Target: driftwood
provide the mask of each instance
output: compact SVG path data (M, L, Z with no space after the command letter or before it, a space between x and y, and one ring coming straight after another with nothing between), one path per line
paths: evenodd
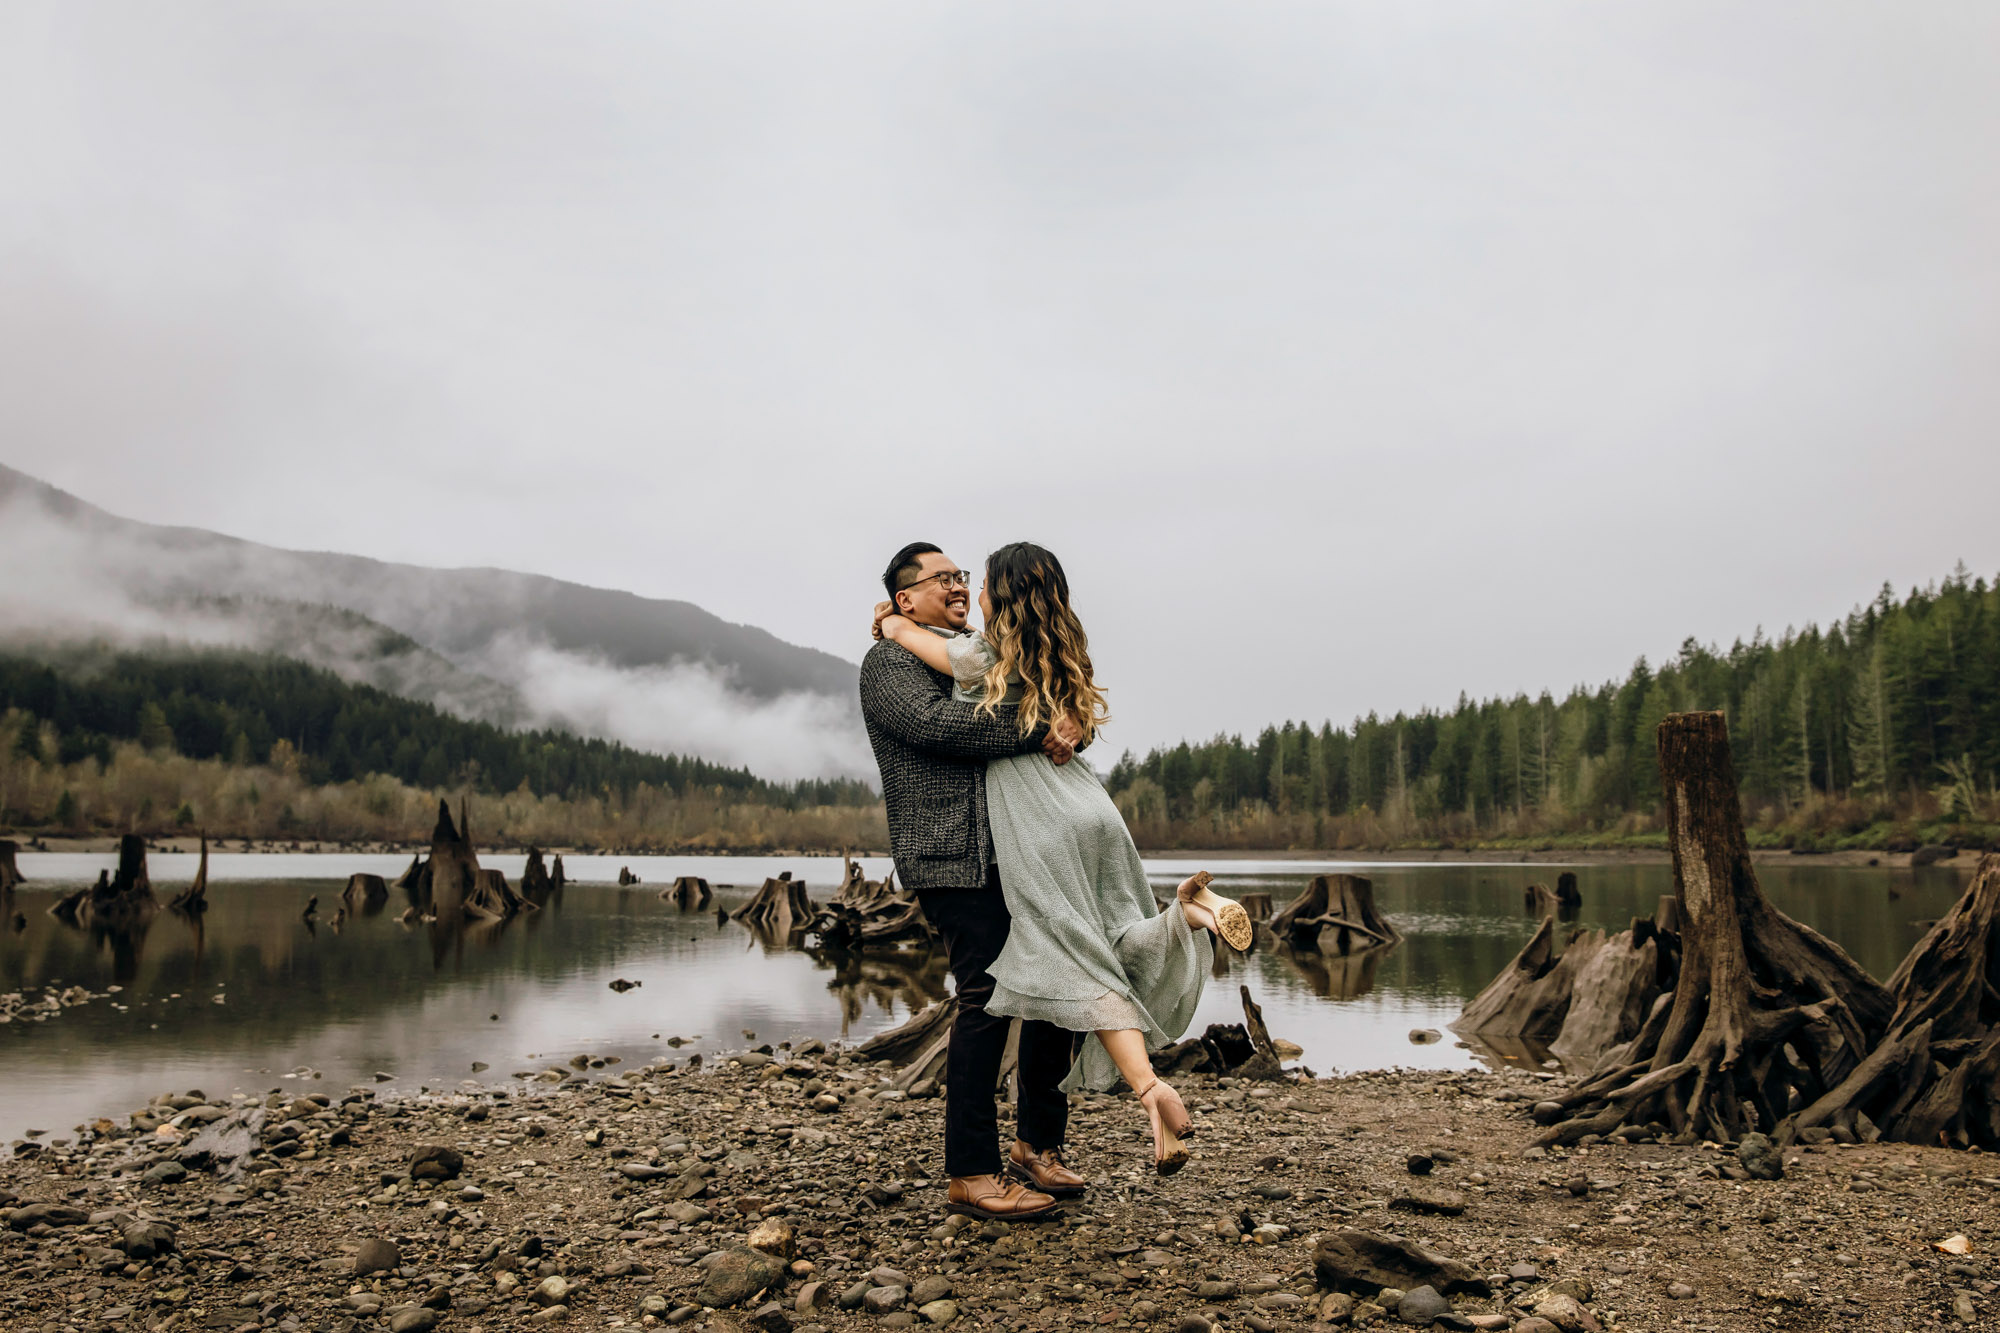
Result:
M679 876L671 886L662 890L659 896L662 901L672 902L682 910L697 910L707 907L712 897L711 885L704 878L693 876Z
M802 882L792 879L788 870L776 878L767 878L752 900L731 914L733 919L754 928L786 936L805 932L819 915Z
M379 911L387 901L389 889L382 876L365 873L353 873L342 893L343 907L353 913L368 911Z
M204 833L200 839L199 861L196 875L192 884L169 901L168 906L171 911L184 916L196 916L207 910L206 895L208 882L209 860L208 846Z
M1243 894L1238 901L1253 922L1266 922L1271 919L1274 908L1272 897L1268 892L1257 891Z
M1376 910L1371 881L1348 874L1317 875L1295 901L1270 920L1270 930L1295 949L1317 948L1322 954L1345 956L1356 950L1386 946L1399 942L1400 932Z
M1885 1038L1846 1079L1785 1121L1779 1138L1788 1144L1808 1130L1821 1129L1844 1141L1882 1137L1915 1143L1988 1149L2000 1147L2000 855L1984 856L1966 892L1904 960L1888 985L1895 1006Z
M16 862L18 847L17 843L11 840L0 840L0 899L6 898L18 884L24 882L24 878L18 870Z
M928 940L934 935L915 894L896 885L893 869L880 881L867 880L859 864L847 858L842 883L829 903L820 910L810 927L824 945L835 948L860 948Z
M628 887L640 884L642 880L627 867L621 866L617 881L620 887Z
M1539 1142L1564 1143L1662 1121L1676 1137L1732 1142L1753 1130L1775 1133L1794 1105L1816 1109L1866 1061L1890 1023L1892 996L1834 943L1776 910L1761 892L1744 835L1739 791L1722 713L1669 714L1657 730L1665 814L1682 927L1675 989L1657 1001L1624 1055L1551 1102L1561 1111Z
M1247 986L1239 988L1245 1015L1245 1024L1211 1024L1200 1037L1186 1039L1151 1054L1151 1063L1157 1073L1206 1073L1258 1080L1275 1080L1284 1077L1282 1062L1303 1053L1295 1045L1272 1038L1264 1022L1261 1008L1254 1003Z
M527 852L521 885L521 896L529 901L538 905L547 901L560 886L554 879L545 865L542 852L531 845Z
M956 998L948 998L930 1004L897 1027L878 1034L856 1048L854 1053L859 1059L871 1061L886 1060L905 1066L942 1036L948 1035L957 1012Z

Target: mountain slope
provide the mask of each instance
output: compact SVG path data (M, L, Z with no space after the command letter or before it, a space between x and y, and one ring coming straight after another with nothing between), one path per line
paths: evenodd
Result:
M648 597L492 568L434 569L341 554L280 549L194 528L156 525L117 516L14 469L0 465L0 537L27 524L65 541L68 573L149 601L203 596L255 598L336 605L365 615L466 666L506 679L505 660L529 641L624 669L694 663L717 673L729 689L760 701L797 693L828 696L852 709L857 666L830 654L786 643L763 629L727 622L691 603Z

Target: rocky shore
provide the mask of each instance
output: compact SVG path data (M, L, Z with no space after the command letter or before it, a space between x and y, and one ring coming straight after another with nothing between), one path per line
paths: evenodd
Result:
M1094 1186L1060 1221L1008 1226L947 1216L939 1174L941 1102L886 1091L887 1070L808 1042L719 1061L621 1071L588 1061L517 1075L513 1083L389 1097L372 1088L319 1091L309 1078L256 1102L178 1091L133 1114L80 1127L72 1137L20 1143L0 1169L0 1327L49 1333L278 1329L279 1333L488 1333L553 1325L828 1331L928 1327L1308 1330L1363 1325L1575 1333L1579 1330L1857 1329L1874 1333L1987 1323L2000 1307L1989 1252L2000 1240L2000 1166L1985 1156L1892 1144L1809 1143L1782 1155L1780 1179L1712 1146L1640 1142L1544 1152L1526 1111L1550 1085L1530 1072L1388 1073L1264 1083L1180 1079L1200 1126L1191 1167L1164 1181L1151 1173L1140 1112L1129 1097L1078 1097L1068 1155Z

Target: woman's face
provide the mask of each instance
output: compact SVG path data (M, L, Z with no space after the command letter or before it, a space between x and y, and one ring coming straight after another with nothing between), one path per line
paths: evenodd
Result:
M982 579L979 595L979 607L983 624L991 625L994 617L993 609L986 581Z

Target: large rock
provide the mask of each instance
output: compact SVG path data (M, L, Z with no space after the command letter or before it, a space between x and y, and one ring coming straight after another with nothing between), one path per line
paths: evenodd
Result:
M9 1229L24 1232L39 1224L57 1228L65 1228L83 1225L89 1221L89 1215L86 1211L65 1205L49 1203L34 1203L12 1210L6 1217Z
M743 1245L732 1245L709 1257L706 1263L706 1273L694 1299L710 1309L739 1304L779 1284L784 1272L781 1260Z
M1441 1293L1487 1295L1491 1292L1487 1282L1467 1264L1432 1251L1401 1236L1352 1228L1344 1228L1319 1240L1313 1255L1315 1272L1322 1287L1371 1295L1385 1288L1408 1289L1427 1285Z
M266 1122L266 1112L259 1108L242 1115L233 1114L211 1123L189 1140L178 1155L179 1163L191 1170L210 1171L225 1175L234 1174L251 1151Z
M1428 1326L1440 1316L1453 1313L1452 1303L1428 1285L1421 1285L1406 1291L1396 1307L1397 1318L1403 1323L1418 1326Z
M127 1257L135 1262L143 1263L160 1256L175 1252L177 1245L176 1229L168 1223L157 1221L131 1221L122 1228L121 1245Z
M399 1248L391 1242L377 1238L362 1241L353 1260L353 1273L357 1277L380 1271L395 1271L403 1265Z
M456 1178L463 1170L464 1160L460 1153L447 1145L424 1145L417 1148L412 1155L409 1172L413 1179L447 1180Z
M782 1259L789 1260L795 1252L796 1240L794 1229L781 1218L773 1216L765 1219L756 1226L746 1238L749 1248Z
M1781 1152L1775 1147L1770 1139L1761 1133L1752 1132L1744 1135L1736 1147L1738 1161L1753 1179L1776 1180L1783 1178L1784 1170Z

